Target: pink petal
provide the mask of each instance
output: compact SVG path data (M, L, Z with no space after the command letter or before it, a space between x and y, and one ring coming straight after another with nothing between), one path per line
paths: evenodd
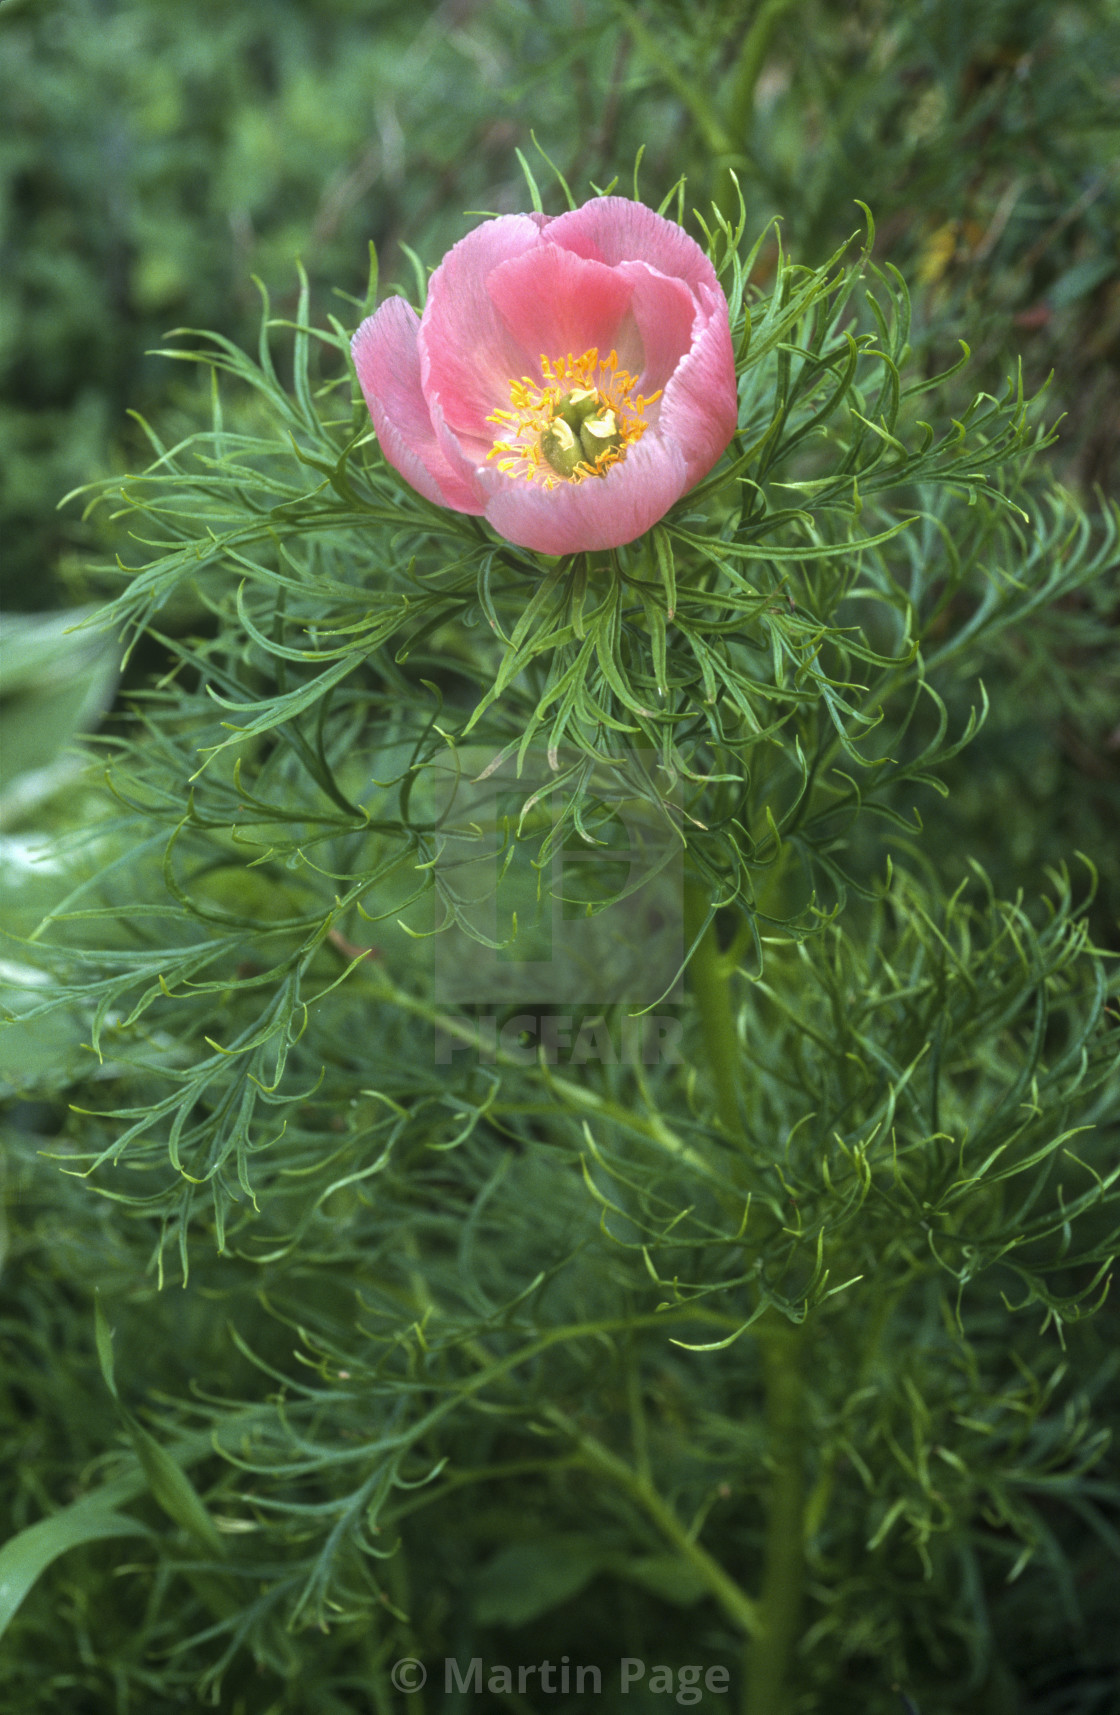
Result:
M487 279L498 266L542 245L541 221L533 216L513 215L490 220L469 233L449 251L431 277L420 337L421 375L426 396L439 398L449 428L489 447L495 431L485 420L496 406L508 406L510 380L525 373L530 363L539 371L540 347L534 342L526 349L510 332L487 291Z
M674 440L663 440L650 430L605 477L590 477L580 483L559 482L551 491L528 480L495 476L497 484L484 514L493 528L511 542L546 554L557 555L617 547L635 539L659 520L684 490L686 474L685 460Z
M677 441L684 454L687 470L685 489L690 488L710 470L727 446L737 426L738 406L736 376L726 300L717 285L715 291L700 287L701 309L706 318L687 356L665 388L656 432Z
M486 288L512 338L533 358L528 372L534 380L540 379L540 355L555 360L569 354L576 356L595 346L603 357L618 347L620 327L630 308L632 289L621 273L545 242L536 248L498 266L487 277ZM508 385L502 404L508 403ZM520 378L520 371L507 379Z
M644 261L664 275L683 280L698 296L701 285L719 290L714 268L698 244L679 226L644 206L623 197L599 197L550 221L545 229L548 240L582 256L616 266L623 262Z
M383 453L389 463L426 499L475 515L484 511L484 502L474 478L473 467L445 442L441 445L422 391L418 341L419 319L402 297L388 298L373 316L365 319L351 340L351 348L359 380Z
M628 262L619 265L615 273L629 283L633 292L632 311L642 351L638 391L646 396L664 387L692 345L698 306L689 288L681 280L668 278L643 262ZM647 421L656 421L656 405L647 416Z

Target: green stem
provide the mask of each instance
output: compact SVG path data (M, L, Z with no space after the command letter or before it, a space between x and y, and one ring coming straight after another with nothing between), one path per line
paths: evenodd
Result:
M798 0L763 0L757 11L743 40L733 81L726 103L726 137L730 146L727 152L745 156L748 151L748 136L757 83L762 70L774 31L781 17ZM739 199L727 164L720 168L714 200L728 219L733 222L738 218Z
M781 17L798 0L762 0L743 41L727 106L727 128L736 145L742 147L741 140L747 128L754 103L755 89L766 58L774 31Z
M615 1484L635 1500L716 1599L730 1619L751 1638L760 1632L759 1607L695 1539L650 1481L612 1453L595 1438L581 1431L575 1423L559 1410L551 1409L545 1414L574 1440L588 1467Z
M700 81L683 71L672 54L663 44L656 33L646 25L635 7L626 0L615 0L615 7L640 54L654 66L690 114L707 150L714 155L723 157L732 151L734 144L719 122L708 94Z
M710 906L707 892L698 882L688 881L685 885L684 909L686 940L689 947L700 938L689 964L689 974L702 1025L705 1047L717 1091L717 1110L721 1123L731 1136L738 1137L742 1131L738 1087L739 1046L732 1000L729 962L720 951L714 918L703 928Z
M806 1494L804 1465L805 1411L804 1388L801 1368L803 1329L762 1322L759 1326L759 1346L764 1361L771 1474L762 1588L759 1606L762 1631L751 1643L747 1651L744 1715L787 1715L792 1707L791 1662L798 1638L805 1573L804 1538Z

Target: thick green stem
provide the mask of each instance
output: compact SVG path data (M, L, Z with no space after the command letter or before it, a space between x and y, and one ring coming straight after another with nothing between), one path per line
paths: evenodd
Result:
M746 1659L744 1715L787 1715L792 1706L791 1664L799 1633L805 1572L804 1549L806 1495L805 1472L805 1407L802 1369L804 1330L782 1320L771 1309L754 1327L764 1368L770 1478L762 1584ZM685 893L685 927L689 945L699 940L688 968L717 1095L717 1110L724 1128L735 1138L743 1134L739 1100L739 1046L731 990L733 961L719 949L714 918L704 927L711 902L699 881L688 881Z
M689 974L702 1026L706 1053L716 1087L718 1115L730 1136L739 1137L742 1129L738 1090L739 1051L728 964L720 951L714 918L704 930L689 965ZM710 907L707 893L698 883L689 881L685 887L685 927L687 943L690 947L700 933Z
M801 1369L803 1330L767 1321L759 1324L759 1345L764 1360L771 1477L764 1557L763 1582L759 1605L760 1631L747 1650L744 1715L787 1715L792 1706L791 1664L799 1633L805 1571L804 1544L805 1507L804 1434L804 1389Z

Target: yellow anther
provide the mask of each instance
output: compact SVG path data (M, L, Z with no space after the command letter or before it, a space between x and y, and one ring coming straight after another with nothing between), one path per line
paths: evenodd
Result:
M496 408L487 419L501 432L490 452L501 472L553 487L558 480L579 482L593 476L602 476L625 457L628 447L640 439L647 426L645 411L661 394L644 397L635 395L638 378L619 368L616 350L601 360L597 348L590 348L581 355L552 359L542 353L540 384L525 376L510 381L510 408Z

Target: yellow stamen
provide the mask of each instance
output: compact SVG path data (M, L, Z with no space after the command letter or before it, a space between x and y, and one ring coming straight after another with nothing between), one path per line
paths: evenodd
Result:
M510 381L510 409L497 409L486 419L500 431L487 458L496 458L503 474L538 481L549 490L562 481L576 482L605 475L646 432L646 409L661 396L660 390L649 397L634 394L638 378L619 368L616 350L600 360L598 348L590 348L577 358L569 354L555 361L542 354L540 383L527 376Z

